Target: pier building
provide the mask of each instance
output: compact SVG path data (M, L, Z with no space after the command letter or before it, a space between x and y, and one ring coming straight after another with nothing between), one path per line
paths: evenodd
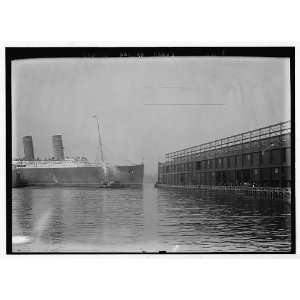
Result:
M194 185L227 186L240 186L245 185L259 187L291 187L291 122L287 121L228 137L192 147L165 154L165 162L158 162L158 183L161 184L183 186Z

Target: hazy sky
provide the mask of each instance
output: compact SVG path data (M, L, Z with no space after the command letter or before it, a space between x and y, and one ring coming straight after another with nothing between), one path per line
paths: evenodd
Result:
M95 161L97 149L97 131L95 119L91 116L97 114L100 120L104 147L104 159L111 161L124 161L145 162L145 173L155 173L158 160L162 160L165 153L254 129L290 119L289 59L279 58L180 57L153 58L109 58L65 59L35 59L14 61L12 65L13 131L13 157L23 157L22 136L33 135L35 156L40 158L52 156L52 148L51 135L62 133L66 156L85 155L91 162ZM213 106L146 106L150 103L219 103L225 105Z

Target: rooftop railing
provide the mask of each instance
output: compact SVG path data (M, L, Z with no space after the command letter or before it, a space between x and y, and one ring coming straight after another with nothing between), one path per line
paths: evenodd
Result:
M235 135L210 142L187 148L173 152L167 153L165 156L166 161L180 160L184 158L188 158L193 159L200 155L201 153L213 150L221 150L233 146L241 145L265 139L282 135L287 134L291 132L291 121L286 121L254 130Z

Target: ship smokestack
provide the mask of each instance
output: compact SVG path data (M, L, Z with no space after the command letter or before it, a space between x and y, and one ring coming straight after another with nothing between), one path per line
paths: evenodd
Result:
M53 137L52 135L53 151L53 152L55 160L64 160L64 150L62 140L62 135L54 135Z
M25 159L27 161L33 161L34 159L33 141L32 136L24 136L23 139L23 143Z

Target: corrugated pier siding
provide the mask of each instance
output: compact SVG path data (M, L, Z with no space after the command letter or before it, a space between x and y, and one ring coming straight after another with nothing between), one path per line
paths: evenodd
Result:
M185 149L169 153L165 155L165 161L158 164L158 187L168 187L184 189L194 189L243 191L255 195L262 194L275 195L290 195L291 177L291 122L287 121L243 133Z

